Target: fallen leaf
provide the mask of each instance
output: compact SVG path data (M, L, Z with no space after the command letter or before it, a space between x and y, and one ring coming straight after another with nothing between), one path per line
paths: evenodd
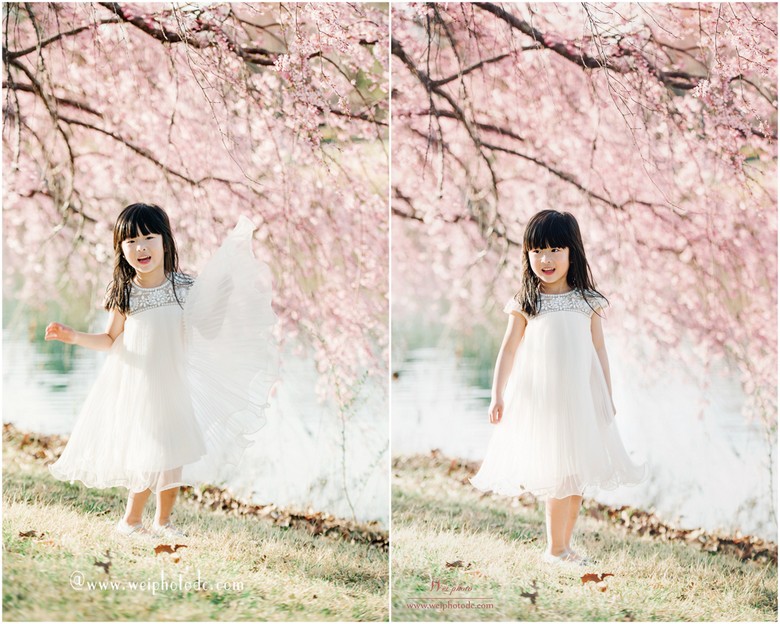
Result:
M19 537L25 538L34 537L42 538L45 534L43 533L42 532L39 536L35 530L29 530L31 531L21 532L19 533Z
M445 562L445 566L448 568L463 568L467 570L471 567L472 563L466 563L461 560L457 560L453 562Z
M167 553L174 554L178 549L187 547L187 545L179 544L172 546L165 544L160 544L154 548L155 555L162 553Z
M110 576L111 559L110 550L106 550L105 555L108 560L104 562L98 561L97 558L94 558L94 564L96 567L100 567L104 569L104 572Z
M597 588L602 592L606 592L608 587L605 579L610 576L614 576L614 574L609 573L597 574L589 573L582 576L581 578L583 585L588 582L594 582Z
M531 585L534 591L532 592L524 592L520 594L521 596L529 599L531 603L535 608L538 595L538 588L536 579L533 579Z
M603 582L605 578L611 576L615 575L611 573L604 573L600 575L592 573L587 573L580 578L583 584L591 581L596 583Z

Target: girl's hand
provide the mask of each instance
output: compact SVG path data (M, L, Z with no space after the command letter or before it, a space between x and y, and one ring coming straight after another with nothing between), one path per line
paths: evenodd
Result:
M501 421L503 414L504 407L504 403L503 399L493 399L489 408L489 418L491 424L497 424Z
M76 332L71 328L61 323L53 322L48 325L45 332L45 341L58 340L68 344L75 344Z

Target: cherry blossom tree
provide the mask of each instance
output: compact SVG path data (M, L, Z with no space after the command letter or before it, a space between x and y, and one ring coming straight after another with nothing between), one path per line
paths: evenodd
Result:
M374 4L308 3L132 4L104 3L4 3L3 8L3 121L5 291L34 306L68 293L99 302L111 274L111 228L120 208L135 201L157 202L169 212L186 270L197 271L243 212L258 225L256 253L269 263L274 274L281 336L310 346L322 375L322 394L347 407L366 378L384 385L387 349L388 8Z
M418 3L393 6L392 30L393 114L392 203L393 225L393 319L435 311L445 322L463 328L501 305L519 288L523 226L532 213L547 208L571 211L579 219L598 286L613 302L609 332L638 349L637 334L650 338L656 357L678 358L699 369L721 359L736 368L747 398L746 414L760 418L769 433L776 428L777 207L776 202L777 126L777 7L774 3L560 4Z

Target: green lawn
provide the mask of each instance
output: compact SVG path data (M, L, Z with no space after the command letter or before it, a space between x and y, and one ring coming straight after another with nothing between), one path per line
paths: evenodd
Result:
M776 556L745 561L731 553L707 552L698 543L680 539L667 541L637 534L595 515L582 512L575 529L575 546L601 562L584 568L572 566L550 566L539 561L546 541L543 506L522 504L516 499L482 494L467 483L468 469L440 458L396 458L393 473L392 571L392 620L417 620L678 621L777 621L778 591ZM580 580L585 573L613 573L600 584Z
M44 452L36 459L34 444L20 449L20 435L5 431L3 446L3 616L6 621L79 620L218 620L311 620L382 621L388 618L388 559L386 548L361 538L360 529L347 522L342 530L322 531L322 524L282 521L210 509L192 496L181 496L174 512L175 522L191 536L179 541L187 546L172 553L155 553L155 547L165 540L120 537L113 533L113 525L122 514L126 497L125 489L97 490L54 480L46 470ZM147 506L150 522L153 504Z

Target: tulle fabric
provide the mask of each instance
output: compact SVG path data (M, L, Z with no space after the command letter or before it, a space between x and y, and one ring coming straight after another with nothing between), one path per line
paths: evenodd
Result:
M185 467L184 474L188 480L200 481L209 480L225 465L236 465L240 462L243 452L252 442L246 436L259 430L265 423L265 411L270 390L278 376L278 347L272 333L277 320L272 308L271 272L266 265L255 260L250 249L254 225L243 216L234 230L197 278L184 307L185 341L188 349L186 358L189 384L197 427L204 437L207 453L198 462Z
M572 495L582 495L586 488L593 486L611 490L623 484L637 484L646 478L646 466L634 464L627 454L619 435L605 378L592 341L589 315L576 311L554 311L533 317L528 321L505 392L505 408L501 422L495 426L482 466L470 482L479 489L513 496L529 492L541 498L562 498Z
M189 289L183 305L165 305L142 310L126 317L124 331L116 340L81 411L62 457L48 468L55 477L99 488L122 486L136 493L148 489L157 492L177 486L212 481L225 465L237 464L249 442L248 436L263 427L266 402L278 368L278 352L272 333L276 318L271 307L271 279L269 269L253 257L250 245L254 226L244 216Z

